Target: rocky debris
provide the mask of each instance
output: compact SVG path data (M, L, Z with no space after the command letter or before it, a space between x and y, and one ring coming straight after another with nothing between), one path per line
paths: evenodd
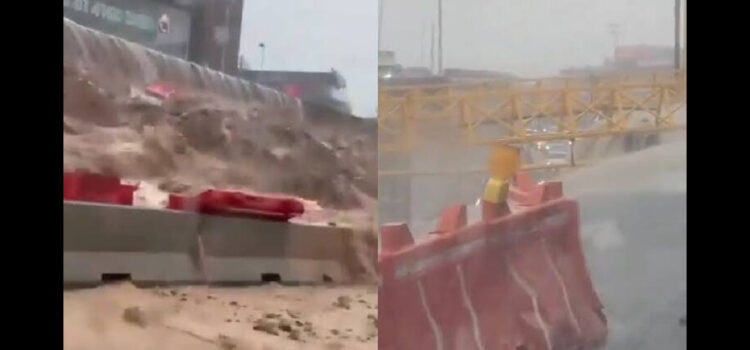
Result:
M303 340L301 338L300 331L296 329L291 329L289 333L289 338L293 340L299 341Z
M217 342L220 348L224 350L232 350L237 348L237 342L233 339L223 334L219 334L217 340Z
M123 312L122 316L123 320L127 322L138 326L144 328L146 327L146 319L144 314L142 310L136 306L131 307L127 307Z
M285 320L286 319L281 319L279 322L278 328L283 331L285 332L289 332L292 330L292 326L289 321Z
M64 142L63 160L65 169L82 169L94 172L108 171L119 176L168 182L171 177L182 177L182 184L165 184L165 190L181 193L191 187L235 188L261 192L284 193L315 200L328 208L345 209L360 209L363 204L355 192L360 191L374 198L377 193L377 140L374 123L367 129L342 130L346 118L334 117L337 121L323 128L335 134L337 149L326 148L312 130L315 126L281 121L278 114L279 106L247 106L248 101L232 101L205 91L184 94L178 93L160 102L134 90L119 93L117 97L97 86L107 84L107 77L89 76L75 67L64 67ZM147 128L158 128L157 137L164 142L154 145L146 133ZM353 140L363 138L366 144L361 151ZM247 118L248 114L260 113L260 118ZM362 181L362 168L367 179Z
M278 335L279 333L277 329L278 324L271 320L264 318L256 320L253 326L253 330L262 332L273 335Z
M302 321L298 318L302 316L297 312L287 310L288 318L276 313L265 313L262 318L255 321L253 327L254 330L277 336L286 333L288 338L297 341L304 341L303 337L303 333L310 337L317 337L317 333L314 331L312 323L308 321Z
M351 298L348 296L339 296L335 302L334 301L333 305L340 308L347 309L347 310L351 308Z

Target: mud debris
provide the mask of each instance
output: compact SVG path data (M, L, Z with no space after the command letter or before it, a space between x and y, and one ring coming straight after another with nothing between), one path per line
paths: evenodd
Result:
M335 302L334 301L333 305L340 308L347 309L347 310L351 308L351 298L348 296L343 295L345 296L339 296Z
M133 324L142 328L145 328L147 324L146 322L146 318L143 312L140 308L136 306L131 306L133 307L128 307L124 309L122 316L123 320L131 324Z

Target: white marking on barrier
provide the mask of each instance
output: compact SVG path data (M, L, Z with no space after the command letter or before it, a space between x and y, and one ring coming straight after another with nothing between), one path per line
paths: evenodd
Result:
M569 216L567 212L552 214L528 226L510 231L503 235L495 235L489 239L485 237L461 244L443 253L437 254L421 259L401 264L396 267L395 278L398 279L422 274L431 269L444 264L458 261L468 256L485 247L488 243L492 246L500 243L506 240L517 240L527 235L543 230L548 230L557 229L564 226L568 222Z
M402 278L411 275L418 275L441 264L446 262L455 261L470 255L482 247L486 245L486 239L483 238L462 244L460 244L444 253L435 255L409 263L403 264L398 267L396 273L396 278Z
M542 243L545 255L547 262L559 284L562 290L567 312L570 320L572 323L578 335L580 336L582 332L577 318L573 312L572 307L566 285L557 267L552 259L547 243L543 238Z
M442 334L438 325L436 321L430 311L426 298L423 286L421 280L417 280L417 285L419 293L422 306L431 328L436 341L436 350L443 350Z
M545 341L546 345L546 349L552 350L552 346L548 328L546 324L541 315L537 297L536 293L531 286L526 283L521 277L516 270L506 255L505 259L512 276L515 281L529 297L531 299L535 317L537 322L539 326L542 331Z
M463 302L470 315L472 322L473 334L476 345L479 350L484 350L483 344L481 340L481 336L479 324L477 316L472 304L466 288L462 269L460 265L456 265L456 269L458 274L460 287L462 295Z

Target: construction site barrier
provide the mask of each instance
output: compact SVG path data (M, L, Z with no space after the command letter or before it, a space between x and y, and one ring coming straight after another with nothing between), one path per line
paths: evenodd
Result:
M228 191L208 190L195 197L185 197L172 194L166 208L158 209L133 206L133 193L137 186L121 184L121 178L106 175L75 172L63 174L63 239L64 283L72 285L101 283L108 276L125 276L135 283L253 283L267 281L300 283L347 282L360 272L357 257L352 251L354 237L351 228L294 224L284 221L304 211L302 203L294 199L270 196L260 196Z
M410 235L406 225L386 225L382 231L382 249L379 260L381 283L379 291L379 349L428 349L451 350L495 349L588 349L603 346L606 340L607 328L602 305L594 289L586 266L579 235L578 204L574 201L563 198L559 182L514 189L511 201L522 200L524 205L510 213L495 210L496 216L486 215L481 222L466 226L465 209L458 206L447 209L441 218L437 233L426 240L411 244L405 235ZM523 175L513 187L523 187L525 181Z
M214 190L206 190L194 198L190 198L173 194L169 195L168 208L176 210L193 210L203 214L242 217L252 217L272 220L287 221L304 213L304 204L297 199L269 196L251 195L239 192Z
M166 209L196 212L202 214L224 216L257 218L269 220L287 221L304 213L304 205L301 201L288 197L254 195L233 191L227 191L208 189L193 197L189 197L170 193ZM133 205L133 197L138 185L123 184L119 177L101 174L81 172L63 173L63 200L125 205Z
M71 172L69 173L63 173L63 200L105 203L110 204L133 205L133 194L137 186L122 184L120 178L106 175L77 172Z

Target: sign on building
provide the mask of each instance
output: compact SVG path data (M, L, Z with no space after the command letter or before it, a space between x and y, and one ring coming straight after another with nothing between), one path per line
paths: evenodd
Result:
M185 11L147 0L63 0L64 16L80 24L151 48L181 58L187 58L189 45L191 21L190 15Z

